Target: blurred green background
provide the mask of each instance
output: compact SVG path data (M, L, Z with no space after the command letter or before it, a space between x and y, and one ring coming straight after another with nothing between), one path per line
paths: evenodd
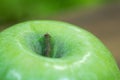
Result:
M0 31L1 31L10 26L17 23L30 20L41 20L45 19L50 20L58 20L68 22L76 25L81 26L86 29L93 33L102 40L105 45L110 49L118 64L120 67L120 49L119 51L120 45L120 0L0 0Z
M20 21L32 19L41 18L46 18L50 16L53 16L64 11L69 10L76 8L80 8L78 9L85 7L91 7L95 6L93 7L99 6L104 4L114 2L110 0L0 0L0 24L13 21Z

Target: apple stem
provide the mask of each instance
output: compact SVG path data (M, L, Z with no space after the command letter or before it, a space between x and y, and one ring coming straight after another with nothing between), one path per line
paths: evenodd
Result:
M44 41L45 45L44 56L50 57L51 48L50 41L51 36L47 33L44 35Z

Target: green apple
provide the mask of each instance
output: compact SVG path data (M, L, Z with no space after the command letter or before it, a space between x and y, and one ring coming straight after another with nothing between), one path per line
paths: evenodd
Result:
M120 72L118 67L112 55L108 49L101 43L102 42L89 32L83 29L67 23L55 21L46 21L42 20L44 21L30 21L21 23L13 26L5 30L0 33L0 80L119 80L120 78Z

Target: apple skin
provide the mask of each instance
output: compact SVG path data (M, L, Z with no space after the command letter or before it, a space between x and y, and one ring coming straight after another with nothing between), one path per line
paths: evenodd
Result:
M93 35L89 32L83 29L67 23L56 21L43 20L41 21L30 21L21 23L13 26L5 30L0 33L0 80L119 80L120 78L120 72L118 67L110 51L102 44L100 40L99 40ZM52 56L50 57L46 57L41 55L42 53L42 46L44 46L43 41L43 35L45 34L48 33L51 35L52 51Z

